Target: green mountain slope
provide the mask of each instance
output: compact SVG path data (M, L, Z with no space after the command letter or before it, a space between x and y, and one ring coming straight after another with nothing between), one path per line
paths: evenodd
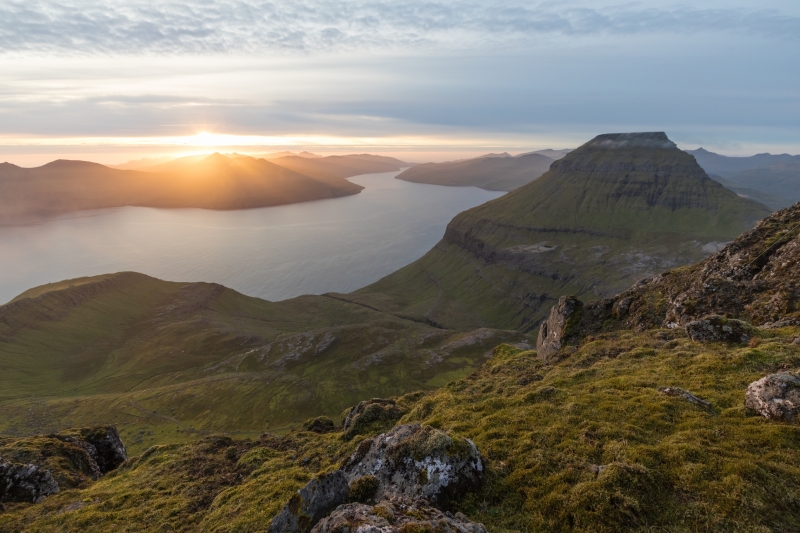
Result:
M421 164L408 169L399 174L396 179L419 183L452 186L473 186L488 190L501 191L511 191L536 179L548 170L554 159L535 153L513 157L483 157L461 161Z
M406 320L333 298L308 296L277 303L248 297L216 284L165 282L136 273L121 273L58 283L28 291L0 309L0 434L30 434L107 421L118 425L127 438L147 425L156 434L138 444L182 438L187 433L218 431L253 433L290 426L316 414L338 415L342 409L366 397L401 394L410 390L429 389L473 371L499 342L529 342L520 333L486 330L461 333Z
M761 204L740 197L709 178L692 157L679 149L662 133L601 135L555 162L544 176L506 195L458 215L448 226L443 240L420 260L364 289L342 297L387 312L457 329L492 327L532 330L559 295L576 294L588 300L618 292L637 280L669 268L697 261L748 228L771 211Z
M543 364L534 353L501 345L477 372L426 394L410 395L400 402L407 412L397 423L421 422L472 439L485 458L486 475L483 487L451 503L472 520L484 523L490 532L505 532L796 531L800 526L797 510L800 505L800 472L796 459L800 451L800 425L776 422L748 413L743 404L746 385L770 372L800 364L800 346L791 343L799 328L764 333L757 348L693 343L679 330L622 331L612 336L596 337L553 364ZM362 439L344 440L340 431L324 434L294 431L282 437L267 434L246 441L213 436L194 443L155 446L131 458L116 471L81 490L65 490L38 504L7 504L6 512L0 511L0 530L11 532L158 531L264 532L283 504L317 474L332 471L357 448ZM712 404L707 410L659 391L662 386L684 388ZM384 424L362 435L368 438L388 428Z

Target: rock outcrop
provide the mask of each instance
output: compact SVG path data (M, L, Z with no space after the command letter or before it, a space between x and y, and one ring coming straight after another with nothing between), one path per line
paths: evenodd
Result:
M343 533L347 532L370 533L392 533L425 532L458 533L486 533L486 529L482 524L469 521L462 513L451 514L443 512L431 506L423 500L415 500L394 497L383 501L374 506L356 503L344 505L338 508L329 516L320 521L312 530L313 533Z
M0 502L24 502L37 503L43 501L48 495L59 493L59 487L49 470L44 469L32 464L23 464L0 461Z
M272 521L268 533L307 533L323 518L329 514L332 510L346 501L349 493L347 478L343 471L339 470L327 475L321 475L312 479L306 486L295 494Z
M423 498L436 505L446 506L450 499L480 485L483 474L483 460L475 445L470 440L450 436L434 428L417 424L400 425L385 434L363 441L342 468L351 483L364 476L373 476L377 481L373 497L376 501L392 496L402 496L416 499Z
M548 319L541 324L536 347L538 356L544 360L548 359L562 348L570 334L570 330L577 321L583 308L582 302L573 296L562 296L551 310Z
M793 373L774 373L766 376L750 384L746 390L745 401L745 406L755 411L768 419L776 420L791 421L795 420L800 412L800 376Z
M39 501L45 496L67 489L83 487L90 480L97 480L104 474L118 467L126 458L126 452L115 426L97 426L64 431L56 434L17 438L0 438L0 461L4 465L0 477L0 499L10 498L14 501Z
M396 427L388 432L361 442L356 450L337 471L313 479L293 496L273 520L269 529L269 533L307 533L312 530L337 532L352 531L396 531L380 527L421 527L433 520L442 520L449 525L443 531L483 533L483 526L442 513L436 507L448 506L451 499L463 495L465 491L478 487L483 477L483 460L475 445L469 440L448 435L437 429L417 424L407 424ZM327 519L323 519L336 508L336 512ZM383 505L386 511L374 512ZM429 531L412 529L402 531ZM381 502L373 507L371 502Z
M744 233L721 250L700 263L690 267L673 270L642 281L615 297L587 304L579 329L582 335L617 329L643 330L662 327L682 327L711 315L717 315L741 319L760 328L770 328L800 325L800 202L791 207L775 213L759 222L754 229Z
M737 343L742 344L746 343L751 339L753 331L753 327L741 320L731 319L718 315L710 315L699 320L693 321L686 325L686 332L690 339L696 342L716 342Z

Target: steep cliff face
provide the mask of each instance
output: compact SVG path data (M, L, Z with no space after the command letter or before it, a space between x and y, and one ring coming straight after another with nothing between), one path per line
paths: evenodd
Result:
M448 226L443 240L422 259L347 298L390 312L411 316L456 329L486 326L532 330L560 295L572 294L591 300L617 293L638 280L678 266L698 261L747 229L770 211L764 206L738 196L708 177L692 156L678 149L663 133L602 134L556 162L544 176L500 198L458 215Z

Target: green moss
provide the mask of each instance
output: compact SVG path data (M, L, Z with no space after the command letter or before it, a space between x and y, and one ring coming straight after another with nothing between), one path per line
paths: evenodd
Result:
M371 475L366 475L353 480L350 484L350 491L348 499L352 502L365 503L371 503L379 487L380 483L377 478Z
M452 451L465 443L461 438L473 439L485 460L485 479L481 488L450 504L493 532L800 531L800 424L776 423L745 413L743 402L746 385L768 373L800 366L800 346L790 343L800 332L797 327L778 330L756 348L691 343L681 336L665 342L661 331L602 335L583 345L571 356L548 367L533 352L500 345L491 360L457 386L413 396L403 407L409 409L399 423L436 421L443 431L460 436L448 445L427 428L408 450L420 457L434 449ZM344 441L337 435L298 431L279 437L266 435L254 440L209 439L195 443L155 447L126 463L118 472L79 490L64 491L39 505L22 505L0 514L0 530L33 532L103 530L134 532L158 530L228 532L263 530L280 508L315 475L333 470L357 447L359 440ZM716 414L697 408L683 399L660 394L659 386L681 387L712 403ZM530 392L539 393L549 387L558 391L543 401L525 401ZM520 385L520 374L535 372L542 380ZM237 448L238 463L225 458L229 447Z

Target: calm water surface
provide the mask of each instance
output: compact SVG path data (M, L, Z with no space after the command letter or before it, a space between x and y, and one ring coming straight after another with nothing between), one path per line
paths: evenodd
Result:
M34 225L0 227L0 304L32 287L65 279L121 271L136 271L167 280L216 282L250 295L277 301L303 294L349 292L366 285L419 258L441 238L448 222L458 213L504 194L471 187L445 187L411 183L393 179L397 172L358 176L350 180L366 187L360 194L343 198L266 208L235 211L213 211L198 209L162 209L131 207L81 212L47 220Z

